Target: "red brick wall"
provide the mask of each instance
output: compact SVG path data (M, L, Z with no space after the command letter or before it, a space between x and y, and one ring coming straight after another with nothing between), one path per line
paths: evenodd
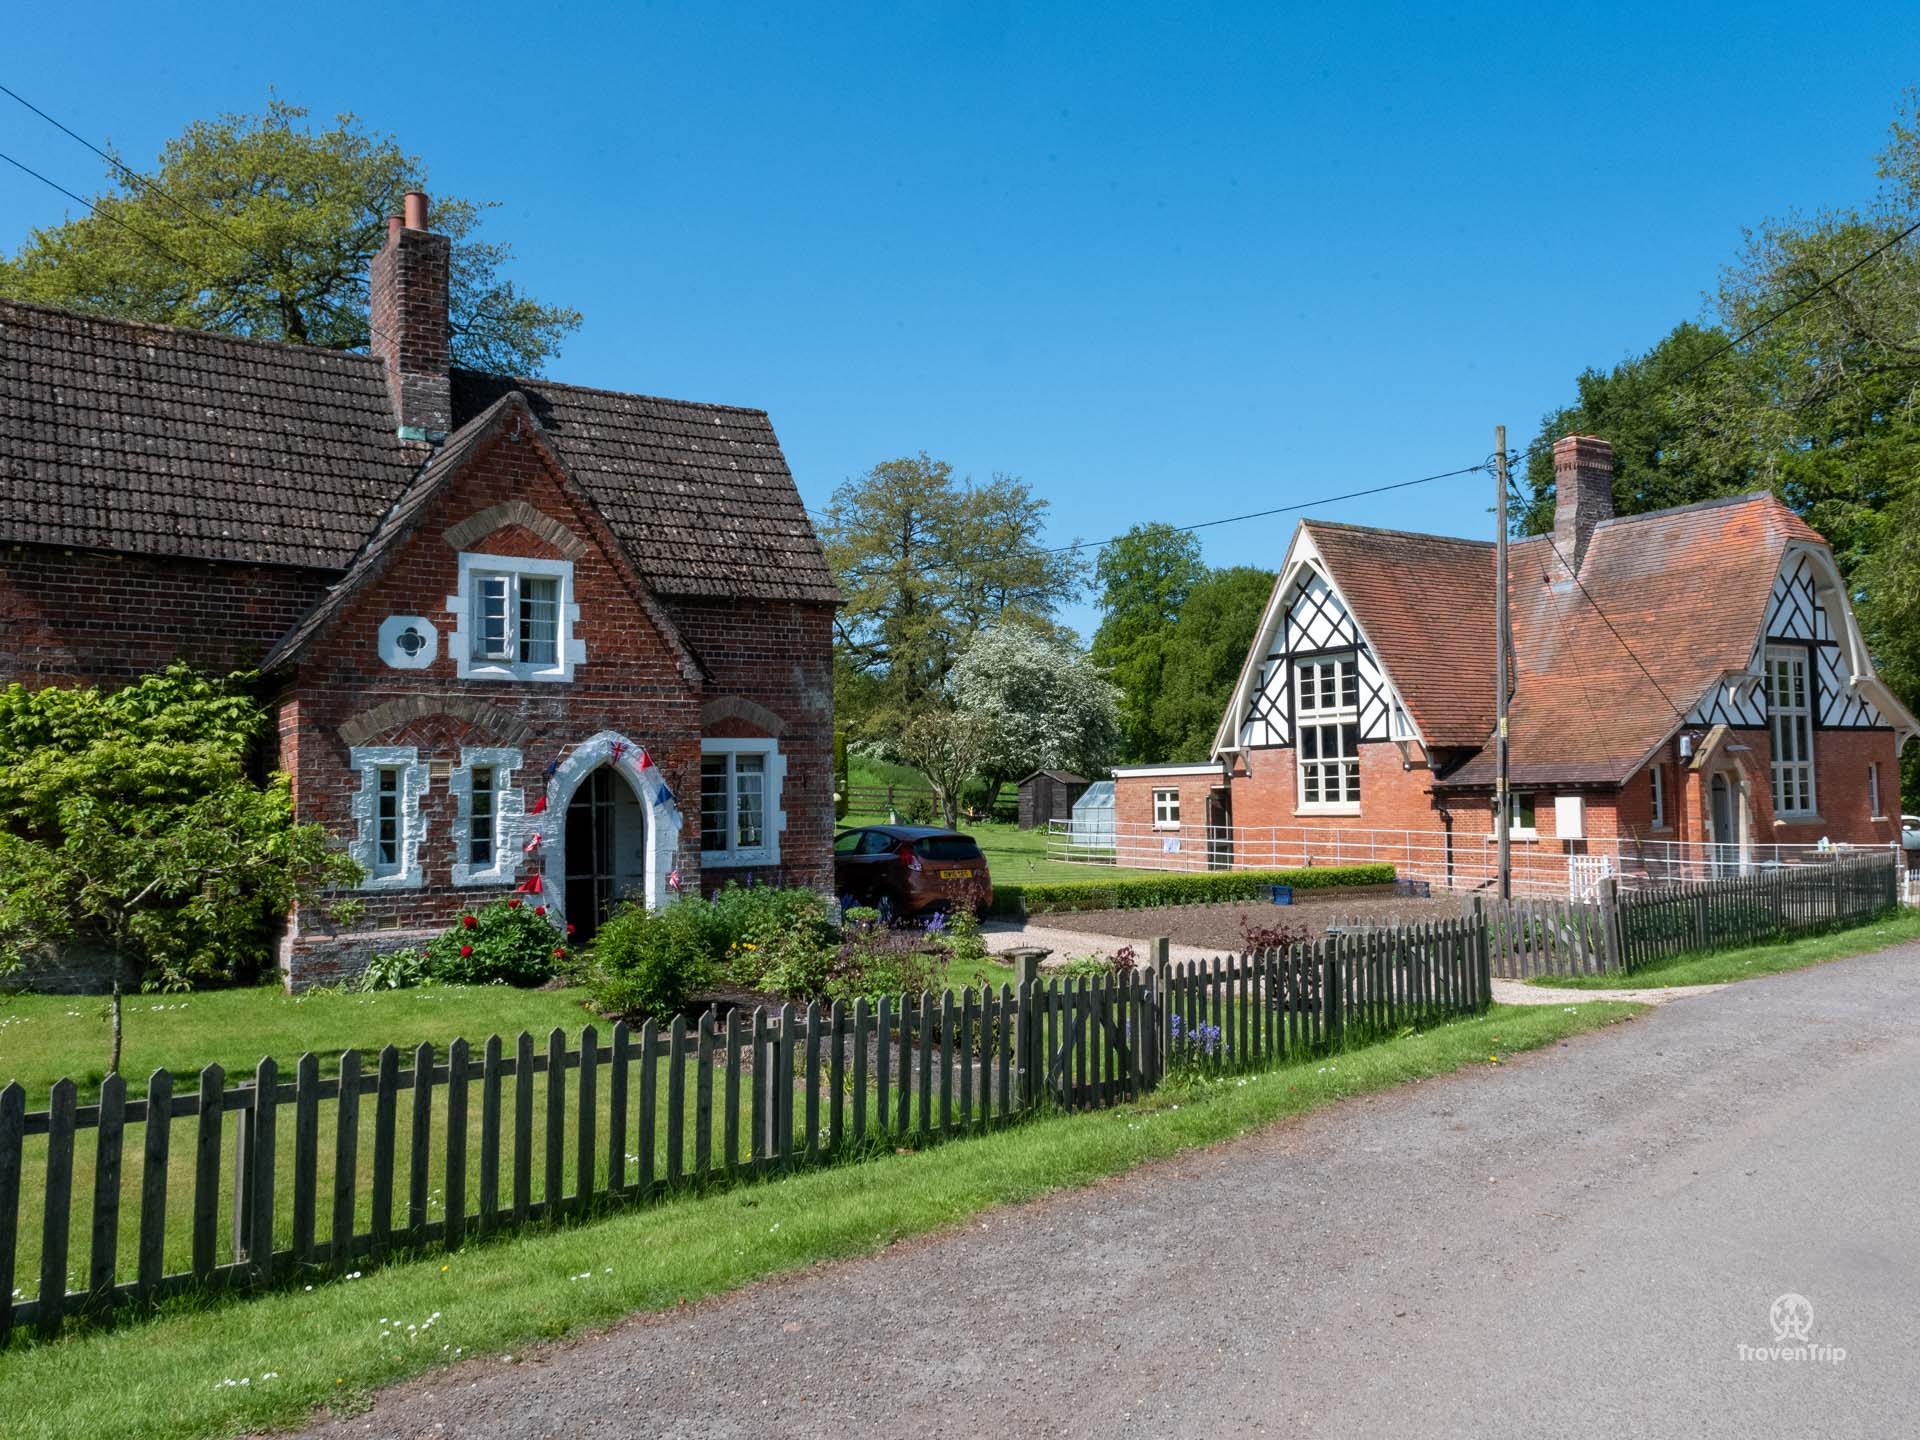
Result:
M35 546L15 546L0 554L0 684L16 681L28 686L86 683L120 684L161 669L177 658L215 672L254 666L323 594L332 572L90 553Z
M1221 782L1219 772L1205 775L1159 775L1116 777L1114 817L1124 852L1120 857L1122 863L1178 870L1208 868L1206 840L1209 796ZM1152 830L1154 816L1153 791L1170 788L1179 790L1181 822L1179 829ZM1180 850L1170 853L1163 848L1165 840L1179 840Z
M1298 814L1295 751L1292 747L1255 749L1242 754L1232 779L1234 821L1237 826L1365 830L1438 830L1442 827L1434 810L1429 770L1405 770L1398 746L1373 742L1360 744L1361 799L1359 815Z
M1741 729L1730 734L1727 744L1745 746L1745 751L1730 750L1724 745L1701 772L1686 766L1687 796L1683 821L1687 839L1708 840L1709 789L1711 773L1734 763L1746 778L1752 810L1752 839L1755 844L1816 844L1822 839L1853 844L1888 844L1899 840L1898 756L1891 731L1824 729L1813 732L1817 821L1775 822L1772 806L1770 733L1764 729ZM1874 819L1869 808L1868 765L1880 765L1881 819Z

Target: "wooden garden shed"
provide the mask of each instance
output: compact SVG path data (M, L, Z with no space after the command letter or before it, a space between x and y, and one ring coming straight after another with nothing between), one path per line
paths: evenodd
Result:
M1087 788L1089 781L1073 773L1061 770L1040 770L1018 782L1018 826L1023 829L1043 826L1052 820L1069 820L1075 802Z

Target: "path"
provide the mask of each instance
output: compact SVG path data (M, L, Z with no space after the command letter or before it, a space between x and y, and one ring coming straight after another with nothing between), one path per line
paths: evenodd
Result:
M1090 1188L994 1213L959 1231L788 1278L506 1363L478 1362L389 1392L370 1414L322 1427L315 1436L789 1437L1184 1436L1607 1437L1891 1436L1910 1432L1920 1405L1920 1248L1911 1223L1920 1181L1920 1027L1913 1023L1920 945L1736 985L1533 1055L1341 1105ZM1739 1348L1776 1345L1768 1311L1787 1292L1812 1301L1811 1342L1845 1348L1844 1363L1743 1360Z

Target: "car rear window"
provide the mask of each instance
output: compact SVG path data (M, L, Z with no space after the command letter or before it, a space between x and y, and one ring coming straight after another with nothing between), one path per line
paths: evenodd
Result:
M965 836L936 836L923 839L915 844L916 852L924 859L939 861L968 861L981 859L981 853L975 841Z

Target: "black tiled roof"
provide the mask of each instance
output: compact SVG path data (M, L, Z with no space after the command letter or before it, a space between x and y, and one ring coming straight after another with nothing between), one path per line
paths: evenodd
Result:
M379 364L366 356L99 317L0 300L0 540L343 571L392 509L428 451L399 441ZM666 595L833 601L838 595L766 413L454 371L455 426L464 425L512 389L520 389L647 582Z

